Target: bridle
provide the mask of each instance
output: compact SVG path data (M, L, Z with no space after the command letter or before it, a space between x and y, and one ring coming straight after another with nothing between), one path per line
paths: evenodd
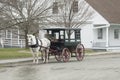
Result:
M37 37L36 40L36 44L32 45L33 40L32 37L31 37L28 42L28 43L32 44L28 46L30 47L33 48L35 48L39 46Z

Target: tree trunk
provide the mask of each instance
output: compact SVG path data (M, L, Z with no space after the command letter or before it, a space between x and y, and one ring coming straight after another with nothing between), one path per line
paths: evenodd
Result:
M25 30L25 48L28 49L29 48L28 44L27 33L28 35L28 30Z

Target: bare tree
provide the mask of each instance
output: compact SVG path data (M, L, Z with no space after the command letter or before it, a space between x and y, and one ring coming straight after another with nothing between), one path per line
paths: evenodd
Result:
M55 2L55 4L53 4L53 14L55 15L50 17L52 18L48 18L48 22L52 25L55 25L59 27L63 26L61 27L72 28L78 28L82 26L84 24L92 17L93 13L93 12L88 4L83 0L61 0L61 4L60 2ZM72 32L68 34L69 36Z
M37 33L37 31L39 27L40 23L41 23L45 20L47 15L47 11L51 8L50 1L51 0L0 0L0 6L1 6L0 10L0 14L3 14L0 17L0 18L4 19L1 22L1 23L4 22L3 25L3 26L5 26L0 29L13 28L17 28L21 30L23 30L21 31L25 34L21 34L25 36L26 44L26 48L28 44L27 43L27 34L30 33Z

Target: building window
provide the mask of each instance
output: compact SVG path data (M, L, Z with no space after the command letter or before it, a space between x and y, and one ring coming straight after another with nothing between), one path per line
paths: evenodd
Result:
M98 29L98 39L102 39L103 37L103 29Z
M6 37L7 39L11 39L12 35L12 31L10 30L6 30Z
M119 39L119 29L115 29L114 32L114 39Z
M12 33L12 38L16 38L17 39L19 35L18 33L18 29L16 29L12 30L13 35Z
M54 14L58 14L58 2L53 2L53 8L52 13Z
M76 13L78 12L78 1L74 0L73 3L73 12Z

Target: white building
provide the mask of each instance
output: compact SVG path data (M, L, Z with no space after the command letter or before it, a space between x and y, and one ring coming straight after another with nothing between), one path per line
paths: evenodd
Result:
M19 29L8 29L6 30L0 30L0 48L11 47L9 48L16 47L21 48L25 47L25 39L23 38L24 37L19 35L20 33Z
M119 51L120 49L120 17L119 13L120 15L120 9L119 11L120 5L119 7L120 3L120 0L117 1L113 0L85 0L98 12L97 15L98 13L102 16L99 18L98 19L100 20L94 19L96 20L94 24L92 25L94 25L93 32L93 44L92 48L95 49L103 49L109 51Z

